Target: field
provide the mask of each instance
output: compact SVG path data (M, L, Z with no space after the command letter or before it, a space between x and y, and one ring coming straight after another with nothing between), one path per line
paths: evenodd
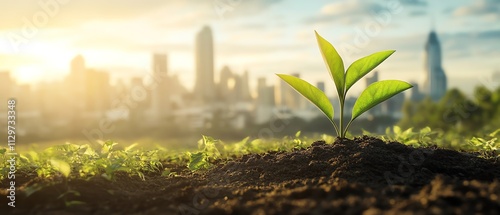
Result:
M27 151L21 154L16 175L16 209L6 208L9 198L2 198L1 203L2 214L401 214L405 213L422 214L498 214L500 210L500 173L498 132L479 138L463 140L461 145L436 141L443 135L426 128L415 132L411 130L402 131L396 126L384 136L367 135L349 139L337 139L326 135L310 138L298 135L278 140L252 140L248 138L236 143L227 143L205 136L199 142L198 150L179 152L159 147L155 149L141 149L139 145L121 147L112 141L103 142L100 148L87 145L65 144L50 147L41 152ZM7 160L2 167L1 195L8 196L9 185ZM6 161L8 156L2 155Z

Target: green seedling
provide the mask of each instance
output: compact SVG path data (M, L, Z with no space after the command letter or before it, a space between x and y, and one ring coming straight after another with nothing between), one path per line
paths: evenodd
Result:
M347 71L344 71L344 65L342 59L332 44L315 32L319 47L324 61L335 84L340 104L340 114L339 127L334 120L334 111L333 107L325 93L302 79L290 75L282 74L276 74L282 79L321 110L331 122L340 138L345 138L348 129L352 122L363 113L380 103L403 91L413 86L403 81L395 80L386 80L376 82L370 85L364 90L356 101L353 108L351 119L345 128L343 120L344 114L344 104L348 90L359 80L395 52L395 50L388 50L375 53L357 60L348 67Z

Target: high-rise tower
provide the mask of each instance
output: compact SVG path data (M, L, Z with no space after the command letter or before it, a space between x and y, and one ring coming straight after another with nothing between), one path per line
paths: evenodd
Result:
M423 88L424 92L430 96L432 100L436 101L442 98L446 92L447 86L447 79L443 69L441 65L441 50L439 41L437 35L434 31L431 31L425 46L425 65L426 79Z
M85 111L83 110L87 107L85 91L86 91L87 76L86 71L87 70L83 56L79 55L73 58L70 64L70 73L67 78L66 82L69 93L71 98L76 98L78 102L75 102L71 104L78 112Z
M152 67L155 85L156 85L152 92L151 106L156 117L162 117L168 114L168 109L170 96L173 92L169 91L168 69L167 56L166 54L161 54L157 53L153 55Z
M196 74L196 81L194 89L195 95L200 99L206 102L213 100L215 96L214 70L214 62L213 39L211 30L207 25L196 35L195 48Z

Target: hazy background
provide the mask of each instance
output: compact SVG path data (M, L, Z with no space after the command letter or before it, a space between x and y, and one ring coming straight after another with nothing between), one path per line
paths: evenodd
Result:
M429 32L433 29L437 32L441 45L443 67L448 77L448 88L457 88L470 95L477 84L493 88L499 85L493 73L500 71L500 0L467 0L445 1L408 0L390 1L352 0L339 1L333 0L296 1L292 0L146 0L142 1L98 0L22 0L14 1L0 0L0 70L9 72L17 84L28 84L31 90L36 91L40 85L63 81L70 72L70 61L78 55L83 55L87 67L109 73L111 86L120 82L129 83L132 77L143 77L150 72L153 53L166 53L168 57L168 73L178 77L181 83L191 92L195 82L195 36L203 26L210 26L214 40L214 69L216 82L222 68L227 64L237 75L247 71L251 95L256 98L257 77L265 77L270 85L278 81L274 73L300 73L301 77L312 82L325 81L328 96L334 96L333 84L329 78L317 47L314 35L315 30L337 47L346 65L361 57L380 50L395 49L396 53L379 67L379 79L397 79L422 83L424 78L424 46ZM358 93L365 85L358 83L350 94ZM382 24L377 20L383 13L387 14ZM377 32L366 36L367 28ZM45 11L47 19L39 15L40 11ZM82 139L75 133L74 139Z

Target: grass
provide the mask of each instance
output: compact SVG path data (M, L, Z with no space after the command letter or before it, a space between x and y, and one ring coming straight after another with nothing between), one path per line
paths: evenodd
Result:
M215 163L223 163L232 159L250 154L263 154L269 152L287 152L307 148L315 141L324 140L328 143L333 143L336 138L328 135L317 135L310 137L305 136L298 132L294 135L278 139L252 139L248 137L236 142L225 142L205 135L196 143L191 143L196 147L172 150L156 144L143 146L137 143L123 146L113 141L102 141L99 145L79 144L68 143L54 145L41 150L32 149L23 151L16 159L16 183L20 182L20 191L28 197L36 193L43 193L55 185L62 189L57 199L63 200L66 207L85 204L85 202L77 201L72 197L83 195L84 189L74 186L79 181L88 181L101 178L110 182L108 186L121 181L125 175L139 178L146 181L143 183L152 183L160 177L165 177L165 181L174 180L181 180L186 177L190 180L189 175L193 172L199 172L213 167ZM500 129L482 137L463 138L455 134L432 131L429 127L416 131L412 129L404 130L396 126L387 129L385 135L364 134L378 137L386 141L396 141L414 147L436 146L443 148L473 152L473 155L490 159L500 159L500 142L498 138L500 134ZM7 161L11 157L6 155L7 149L0 147L0 185L7 187L10 182L9 175L10 165ZM23 184L29 180L39 182ZM347 133L348 138L354 137Z

